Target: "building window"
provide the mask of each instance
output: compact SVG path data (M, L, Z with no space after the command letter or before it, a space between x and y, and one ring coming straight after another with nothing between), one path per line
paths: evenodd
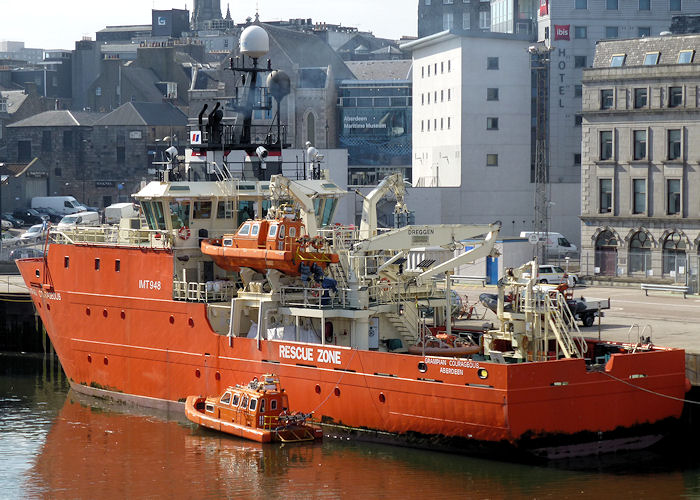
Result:
M633 205L632 210L633 214L644 214L646 211L647 198L646 197L646 179L633 179Z
M637 32L638 30L638 37L642 38L643 37L647 37L651 36L651 27L638 27Z
M644 59L643 64L646 65L655 65L658 63L659 57L659 52L648 52L650 53L646 53Z
M681 179L667 179L667 215L676 215L680 213L681 203Z
M445 12L447 13L443 13L443 30L449 30L453 29L454 25L454 18L453 13L449 12Z
M574 56L574 67L577 68L583 68L587 66L587 56Z
M498 130L499 127L498 122L498 118L496 117L487 117L487 130Z
M32 150L31 145L31 141L27 140L21 140L17 142L18 154L18 162L27 162L31 161Z
M619 37L619 28L616 26L609 26L605 27L605 37L608 39L615 39Z
M498 166L498 154L487 154L487 166L490 167L494 167Z
M498 70L499 68L499 58L497 57L487 57L487 70Z
M581 164L581 154L579 153L575 153L574 156L574 165L580 166Z
M448 89L447 92L447 100L450 101L451 101L451 89Z
M431 5L431 0L425 0L425 5L427 6Z
M71 131L64 131L63 134L63 141L62 139L63 146L63 150L66 151L71 151L74 149L73 138L73 132Z
M649 11L650 9L651 0L639 0L639 7L638 7L640 11Z
M647 98L648 92L646 88L634 88L634 108L643 108L647 106Z
M575 121L574 125L577 127L583 126L582 125L582 114L575 114Z
M449 131L451 128L451 117L448 117L447 120L447 127Z
M116 160L117 164L122 165L124 165L126 161L125 147L123 146L117 146L116 149Z
M441 90L440 93L440 101L443 102L444 102L444 90Z
M60 167L56 167L54 170L54 175L57 177L61 177L62 175L62 169Z
M451 72L451 60L449 60L447 61L448 65L448 73Z
M667 156L668 160L675 160L681 158L681 129L671 129L667 131L667 142L668 154Z
M50 130L44 130L42 133L42 151L47 152L53 151L52 150L52 135Z
M633 133L633 160L642 160L647 158L647 130L634 130Z
M490 30L491 25L491 21L490 17L491 15L490 10L483 10L479 12L479 25L480 29L485 30Z
M440 65L441 67L441 74L444 74L444 61L442 61Z
M694 50L681 50L679 53L677 61L678 64L689 64L693 62L694 54Z
M453 0L443 0L443 4L453 4Z
M577 39L586 39L587 37L587 27L585 26L575 26L574 29L574 37Z
M575 0L575 9L587 9L587 0Z
M580 84L576 84L574 88L574 93L575 97L581 97L582 95L582 85Z
M612 213L612 179L599 179L599 213Z
M425 66L422 66L421 69L421 78L425 78Z
M625 61L626 55L624 54L616 54L618 55L613 55L611 59L610 67L619 67L623 66Z
M603 161L611 160L613 157L613 148L612 131L600 131L599 138L600 136L600 160Z
M679 232L672 232L666 239L663 244L662 261L662 266L663 274L674 276L683 275L684 270L687 266L686 243L684 238Z
M683 101L683 88L674 86L669 88L669 98L668 107L677 107L682 105Z
M651 240L648 234L644 231L639 231L633 235L630 241L629 260L629 273L642 272L646 273L651 267Z
M618 0L606 0L606 9L609 10L618 10Z
M471 16L470 12L465 12L463 13L462 26L463 30L470 30L471 28Z
M444 118L441 118L440 121L440 130L444 130Z
M421 120L421 132L424 132L425 131L425 127L424 120Z
M499 89L497 88L487 88L487 101L498 101L499 99Z
M669 7L670 11L678 11L682 10L682 1L680 0L670 0L669 3Z
M601 100L600 109L609 109L613 108L613 99L614 95L612 89L604 89L600 91L600 96Z

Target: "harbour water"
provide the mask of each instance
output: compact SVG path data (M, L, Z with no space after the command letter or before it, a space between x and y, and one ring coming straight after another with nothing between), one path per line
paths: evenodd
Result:
M262 445L192 427L181 415L169 415L111 404L76 394L70 390L55 357L0 355L0 498L252 498L487 498L491 499L570 498L700 498L700 462L692 445L671 447L659 452L619 456L611 460L552 465L515 464L405 448L326 439L321 445Z

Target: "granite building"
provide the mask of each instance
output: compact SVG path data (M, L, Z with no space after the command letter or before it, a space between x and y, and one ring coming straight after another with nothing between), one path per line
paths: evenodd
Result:
M695 283L697 279L700 238L700 95L700 65L696 55L700 47L700 35L650 37L630 40L598 42L592 69L583 70L583 94L581 198L582 273L592 275L641 277Z

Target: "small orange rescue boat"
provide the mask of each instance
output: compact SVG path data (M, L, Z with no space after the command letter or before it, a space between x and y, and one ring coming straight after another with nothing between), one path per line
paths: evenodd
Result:
M427 335L412 346L408 346L408 353L416 355L443 356L444 357L465 357L470 355L480 353L481 347L465 339L461 339L455 335L448 335L445 333L439 333L435 335Z
M315 264L324 269L329 263L336 263L340 260L337 254L323 251L327 246L325 239L320 236L311 237L305 233L305 226L300 219L290 217L284 217L277 219L263 219L249 220L243 223L235 234L225 235L220 239L203 240L200 247L203 253L210 256L220 268L237 272L242 268L250 268L263 274L269 269L274 269L291 276L299 276L301 264L309 266Z
M260 381L256 378L246 386L230 386L221 395L212 397L198 396L188 396L185 405L186 418L201 426L259 442L296 442L320 440L323 434L321 428L307 423L312 414L296 413L288 413L288 396L279 385L279 380L275 375L265 374Z

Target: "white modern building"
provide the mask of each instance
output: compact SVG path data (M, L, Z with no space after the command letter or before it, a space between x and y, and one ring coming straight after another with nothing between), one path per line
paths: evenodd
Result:
M533 228L534 190L531 174L532 87L530 73L529 40L515 35L492 33L456 35L449 32L442 32L402 46L413 52L413 184L409 199L410 207L416 211L416 222L481 223L502 220L504 236L512 236ZM572 184L552 192L551 202L569 208L561 226L578 228L579 203L568 203L579 199L578 186Z

